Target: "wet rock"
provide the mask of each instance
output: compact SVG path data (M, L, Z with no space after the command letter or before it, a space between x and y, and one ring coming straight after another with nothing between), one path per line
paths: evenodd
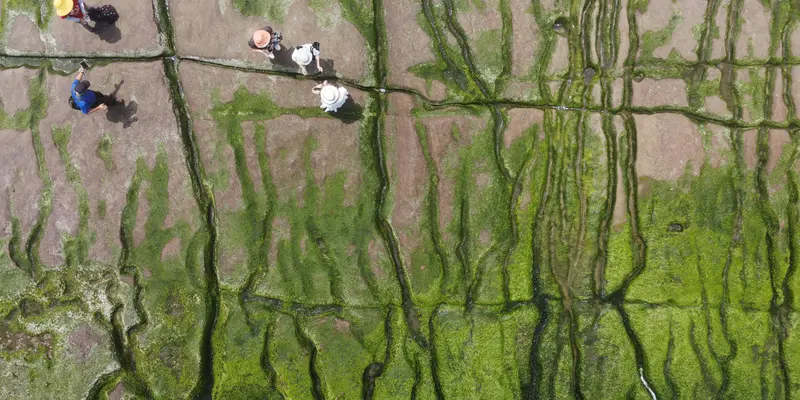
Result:
M553 25L553 29L555 32L557 34L564 37L567 37L569 30L569 20L565 17L559 17L554 21Z
M41 314L44 310L45 306L39 302L35 300L26 298L21 301L19 306L22 314L24 317L28 317L37 315Z
M682 224L678 223L673 223L668 226L668 232L683 232L684 228L684 227Z
M588 85L596 74L596 70L592 67L588 67L584 69L583 74L584 83Z

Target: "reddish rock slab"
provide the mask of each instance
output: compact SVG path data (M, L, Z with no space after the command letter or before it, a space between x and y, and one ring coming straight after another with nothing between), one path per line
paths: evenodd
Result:
M278 188L279 201L285 202L294 199L301 205L305 184L305 170L303 156L303 144L311 137L317 141L317 148L311 154L315 182L319 185L338 171L346 171L347 177L345 184L348 201L354 201L355 191L359 185L361 165L358 156L358 140L360 125L356 123L346 124L335 118L320 117L305 119L292 115L284 115L268 121L242 123L243 144L250 178L256 188L261 188L261 172L253 137L256 129L266 129L266 151L270 159L273 181ZM213 174L223 170L227 171L227 186L215 188L215 194L223 209L238 209L241 205L241 188L236 172L232 150L227 141L227 133L221 130L213 120L211 111L214 105L212 94L218 94L220 103L231 102L235 91L244 88L251 94L266 95L280 108L319 108L319 96L310 92L316 82L256 73L244 73L229 69L211 67L192 62L184 62L179 66L184 92L194 120L194 128L198 137L198 145L207 173ZM366 100L364 92L351 88L347 88L355 103L363 105Z
M769 58L771 14L771 10L767 7L759 0L744 0L740 11L741 19L741 25L739 34L736 43L736 58L741 59L751 57L750 52L752 50L752 57L763 60ZM780 48L776 54L781 54Z
M558 35L547 72L550 74L566 73L569 67L569 41L565 38Z
M627 198L625 193L624 180L618 155L617 170L617 179L616 186L615 201L612 219L612 227L617 231L621 230L623 224L628 221ZM624 132L624 122L621 116L615 116L613 120L617 138ZM617 154L621 154L621 144L619 139L617 139Z
M536 124L540 124L540 129L544 129L541 126L544 118L544 114L542 110L536 109L524 109L519 108L508 110L509 121L508 126L504 134L504 144L507 149L511 147L512 143L523 136L524 132Z
M391 219L394 227L399 230L404 230L420 222L425 209L425 195L429 177L429 173L424 155L415 126L416 120L411 115L411 111L414 106L413 97L402 94L390 94L389 99L389 115L386 121L385 137L387 144L387 167L392 177L391 187L393 187L394 201Z
M718 37L711 38L711 59L717 60L725 58L727 54L726 47L726 39L728 28L728 11L730 8L731 0L720 0L718 4L717 12L714 17L714 23L719 32Z
M617 20L618 20L618 30L619 34L618 51L615 66L618 69L622 69L630 52L630 27L627 18L627 12L629 0L622 0L620 3L620 9Z
M531 2L526 0L509 0L509 6L512 11L512 26L513 30L512 47L512 66L511 73L515 76L526 76L530 74L534 64L536 50L541 42L540 38L540 28L536 22L534 16L530 10Z
M38 174L38 169L32 133L28 130L18 131L7 129L0 129L0 159L6 164L0 170L0 237L11 236L12 203L14 208L13 215L20 220L22 237L27 237L39 214L38 203L44 184ZM29 81L38 74L37 70L22 68L0 70L0 101L3 111L10 116L17 112L23 111L31 105L28 97Z
M421 2L417 2L401 0L385 0L383 4L387 38L388 68L388 84L415 89L432 100L443 100L446 94L443 83L436 81L432 82L430 89L423 79L409 72L409 68L422 63L432 62L436 60L434 45L431 39L418 23L422 18Z
M689 119L677 114L657 114L653 115L638 115L634 116L637 132L636 140L637 146L636 171L639 178L644 176L659 180L675 180L683 175L687 164L691 163L692 170L695 175L699 174L700 169L704 162L705 154L701 136L697 128Z
M116 23L97 34L91 32L78 23L61 19L54 13L46 28L42 31L36 26L30 16L21 14L6 24L6 40L3 46L4 53L15 55L45 55L49 56L84 55L104 55L149 56L161 54L163 50L152 1L121 1L113 4L121 17ZM90 3L86 5L100 6L98 3ZM8 15L10 10L3 10L4 14Z
M90 352L102 342L106 342L107 337L98 332L87 323L82 323L72 331L68 339L68 343L71 351L70 352L72 356L82 363L88 360L90 356Z
M234 97L234 93L243 87L250 93L267 95L278 107L287 108L307 107L316 108L320 106L319 96L310 92L317 82L310 79L298 79L253 72L243 72L228 68L213 67L191 61L182 61L179 65L179 76L193 120L212 118L211 111L214 106L214 96L218 96L218 101L222 103L230 102ZM364 105L365 101L365 93L351 87L347 87L350 96L357 104ZM331 79L329 83L338 83Z
M663 106L688 106L685 81L678 79L668 79L656 80L647 78L639 82L633 82L633 93L632 102L634 106L650 107Z
M790 42L791 44L790 52L792 57L800 57L800 27L795 27L794 31L791 34Z
M706 150L709 165L714 168L726 165L729 161L731 146L730 148L729 129L716 125L705 125L706 129L711 132L710 146Z
M321 58L325 73L367 83L372 79L367 46L365 40L357 28L344 18L344 12L337 2L326 3L327 9L315 11L308 0L287 0L282 2L285 7L285 21L270 21L267 17L244 16L234 6L232 0L171 0L169 4L174 26L177 52L182 56L192 56L266 69L295 72L300 72L291 58L292 47L316 41L321 43ZM268 59L264 54L251 51L248 45L254 31L268 25L283 35L282 49L277 52L274 60Z
M653 53L654 58L666 59L672 51L676 51L685 61L697 61L696 51L699 44L693 33L693 29L704 22L706 3L693 0L678 0L676 1L653 1L648 3L646 12L639 17L638 23L640 38L646 31L659 31L667 27L673 15L677 15L681 18L670 39L665 45L655 49Z
M781 122L787 121L788 111L788 107L784 100L784 83L782 69L780 68L775 68L775 86L772 95L772 101L771 120Z
M453 206L455 199L456 180L453 176L454 172L449 169L453 166L448 161L449 156L458 154L459 148L470 144L473 136L478 134L485 127L487 122L478 117L468 116L446 116L425 118L421 120L426 130L430 155L437 170L438 179L438 191L439 223L442 230L450 223L453 217ZM459 128L460 138L454 138L452 133L454 128Z
M800 67L794 66L791 71L792 82L791 89L791 95L794 101L795 105L795 113L794 118L800 118Z
M33 146L33 139L30 131L21 132L10 130L0 130L0 156L5 165L0 171L0 237L10 236L12 215L20 221L20 230L23 238L27 238L33 225L36 221L39 214L38 204L44 185L38 175L37 169L36 156Z
M358 152L358 126L354 124L348 126L335 119L320 118L304 119L294 115L287 115L265 122L267 133L267 148L270 159L270 165L273 181L278 191L278 199L283 202L295 199L301 202L305 193L306 175L303 156L306 140L313 140L317 143L311 154L311 164L313 179L318 187L322 187L325 180L341 172L345 174L345 205L354 204L362 172Z
M784 145L791 143L791 137L787 131L781 130L771 129L768 133L769 158L766 165L766 173L772 172L777 165L781 158L784 150ZM757 146L758 134L758 130L750 130L745 132L743 136L744 158L747 168L754 169L758 163L758 151Z
M169 227L169 221L184 220L195 230L200 225L182 144L161 62L148 63L117 63L93 69L84 77L92 82L92 89L108 94L121 84L117 96L126 102L126 106L86 115L71 109L67 103L73 76L47 75L47 93L49 100L47 116L40 124L46 162L54 185L53 211L49 219L40 250L42 254L51 254L60 241L59 232L76 232L78 212L75 190L66 178L66 169L59 156L52 137L53 127L71 128L71 136L67 147L71 162L78 172L81 186L86 190L89 201L89 232L97 237L89 252L89 258L96 261L113 263L120 248L119 235L120 218L138 160L141 156L149 169L155 166L156 156L162 149L166 153L169 176L167 184L169 194L168 211L164 228ZM111 153L113 168L109 170L97 150L103 134L107 134L112 138ZM97 210L101 201L105 202L106 214L102 219ZM146 221L146 213L138 217L136 224L141 227ZM140 193L140 201L144 201L147 185L143 183ZM61 260L50 257L48 265L55 266Z
M25 110L30 107L29 88L29 84L31 79L35 78L40 71L26 68L15 68L13 69L5 69L0 72L0 103L4 112L9 116L19 111Z

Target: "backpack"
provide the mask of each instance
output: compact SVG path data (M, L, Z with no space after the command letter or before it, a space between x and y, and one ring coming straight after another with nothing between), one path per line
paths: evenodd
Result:
M110 5L102 5L104 6L93 8L87 10L87 14L89 14L90 19L97 22L104 22L109 24L113 24L119 19L119 15L116 10L114 6Z
M68 102L72 109L77 110L81 110L75 102L72 96L71 95L68 99Z

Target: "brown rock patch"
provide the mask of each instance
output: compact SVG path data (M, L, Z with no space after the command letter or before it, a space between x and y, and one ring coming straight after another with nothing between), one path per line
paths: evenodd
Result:
M659 106L688 106L686 91L686 85L684 81L679 79L669 79L657 80L646 78L639 82L633 82L633 95L632 102L634 106L652 107Z
M351 323L348 321L342 319L336 318L334 318L334 326L336 330L337 331L341 333L350 332Z
M508 111L509 124L504 134L504 143L506 148L510 148L513 142L523 136L524 132L535 124L539 124L540 128L543 121L544 114L542 110L534 109L512 109Z
M736 44L736 53L737 59L745 58L749 53L751 46L755 57L761 59L765 59L769 57L771 13L759 0L743 0L743 4L740 13L741 17L741 26L739 35Z
M727 103L722 99L718 96L710 96L704 98L704 107L706 110L708 112L719 116L730 115L727 108Z
M0 154L0 158L4 163L4 167L0 169L0 237L11 234L11 206L13 202L14 216L20 220L21 232L26 238L38 215L38 202L40 194L44 186L37 173L36 155L32 145L33 141L30 131L21 132L9 130L0 130Z
M445 96L444 91L429 91L424 79L418 77L408 71L410 67L435 60L433 45L429 37L417 23L417 18L422 12L420 2L397 1L384 1L385 21L388 46L388 82L394 85L403 86L417 90L434 100L442 100Z
M708 157L708 162L711 167L717 168L727 163L728 161L728 155L730 151L730 142L728 136L728 131L727 129L717 125L706 125L706 128L712 132L711 143L710 148L706 150Z
M672 15L679 15L682 19L672 34L671 40L663 46L654 50L654 57L666 59L674 49L684 59L688 61L697 61L696 50L698 43L694 36L693 29L704 21L706 3L690 0L678 0L673 2L665 1L656 1L648 3L647 11L641 17L639 21L640 35L647 31L657 31L668 27Z
M512 50L512 74L515 76L525 76L529 74L534 63L535 51L539 43L539 28L532 13L529 10L531 6L531 2L524 0L511 0L508 5L512 11L512 25L513 29Z
M675 114L658 114L654 115L636 115L635 119L637 131L637 148L636 171L639 176L645 176L660 180L674 180L683 175L687 164L691 163L694 174L699 174L700 167L703 165L705 156L701 137L695 125L685 117Z
M772 129L768 133L769 158L766 167L766 172L769 173L775 168L780 160L783 150L784 145L791 143L791 138L788 132L783 130L778 130ZM758 130L750 130L745 132L743 137L744 157L747 167L751 169L758 165L758 151L757 147L758 135Z
M477 117L435 117L424 119L422 122L426 128L429 150L439 178L438 189L439 224L443 229L452 221L453 206L455 199L455 179L451 177L452 173L449 169L447 158L451 155L458 154L458 148L469 145L473 136L483 127L483 121ZM461 134L458 139L453 137L453 130L456 126Z
M40 37L40 32L37 26L28 16L23 15L19 15L10 24L11 28L8 35L8 42L6 46L12 53L26 52L33 53L45 53L45 46Z
M119 247L119 226L122 210L127 203L127 193L136 168L136 160L141 156L148 167L153 169L159 149L165 150L169 175L168 187L169 201L167 220L185 219L193 228L199 226L199 220L183 151L183 144L177 128L161 62L144 63L117 63L103 67L95 67L85 77L92 82L92 89L108 94L123 80L117 95L128 103L129 110L132 102L137 102L136 119L129 124L121 123L117 115L98 112L87 116L73 110L68 105L69 88L75 76L48 75L46 84L49 104L46 118L39 124L48 169L54 182L54 213L48 222L63 219L66 211L77 220L77 199L65 201L58 196L74 196L74 190L67 184L65 171L52 139L52 126L71 126L72 132L67 149L81 179L81 183L90 200L89 232L97 238L88 255L93 260L113 263ZM116 168L108 172L103 160L97 157L98 142L105 133L113 138L111 153ZM95 211L100 200L106 200L106 217L101 219ZM54 223L45 230L45 238L58 236ZM41 246L42 254L50 250L55 242L52 238L48 243L43 242ZM64 210L56 208L59 202L66 204ZM147 190L143 182L140 196Z
M784 84L782 70L781 68L775 68L775 87L772 93L772 110L771 121L778 121L782 122L787 120L788 108L784 101L783 94L784 96Z
M286 39L282 45L282 49L275 54L277 62L273 62L263 55L249 50L247 44L254 31L266 25L264 17L244 17L233 5L232 0L174 0L169 2L175 33L178 54L228 60L234 63L268 69L294 72L299 70L291 59L291 46L318 41L322 43L321 58L326 75L332 73L356 80L371 79L366 75L368 62L366 43L356 27L345 20L341 6L334 2L328 3L328 9L323 12L316 12L309 5L308 0L288 0L286 14L290 17L282 24L271 22L273 29L282 33ZM196 32L204 32L202 40L198 40Z
M19 111L24 110L30 107L29 88L31 79L35 77L38 72L37 70L22 68L13 68L0 71L0 102L4 111L10 116Z
M115 386L113 390L108 393L108 400L122 400L126 393L124 385L121 381L120 383L119 383Z
M161 253L161 258L162 262L168 259L173 258L179 257L181 252L181 240L179 237L175 237L166 244Z
M114 26L98 35L93 34L77 23L60 19L55 14L44 32L40 32L37 26L26 16L18 16L11 27L9 39L5 47L8 52L14 54L34 54L60 55L88 53L105 55L118 54L154 55L159 53L161 48L152 3L145 1L129 1L113 3L121 17ZM42 38L48 43L43 43ZM51 6L50 2L45 6Z
M70 353L81 362L85 362L89 357L91 351L102 341L102 336L93 329L90 325L83 323L76 328L70 335L68 340L71 348Z
M711 57L714 59L720 59L726 57L726 32L728 31L727 20L727 16L731 1L732 0L720 0L717 11L714 17L714 23L719 31L719 36L711 39L712 45Z
M403 116L410 115L410 111L413 106L413 99L408 95L392 94L389 98L392 109L397 110L399 115L391 115L387 118L385 131L387 144L392 150L387 160L387 166L390 171L394 197L394 205L391 218L394 227L400 230L410 227L414 224L421 222L425 206L424 198L428 181L428 170L425 159L415 126L415 118Z

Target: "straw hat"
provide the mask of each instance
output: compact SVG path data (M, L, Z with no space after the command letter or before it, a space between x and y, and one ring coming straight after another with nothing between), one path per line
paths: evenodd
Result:
M252 39L256 47L261 48L266 47L271 39L271 35L267 31L263 30L258 30L253 33Z
M305 66L311 63L313 57L310 50L310 46L300 46L296 48L292 54L292 58L296 63L300 65Z
M72 10L74 5L72 0L54 0L53 2L57 15L62 17L68 15Z

